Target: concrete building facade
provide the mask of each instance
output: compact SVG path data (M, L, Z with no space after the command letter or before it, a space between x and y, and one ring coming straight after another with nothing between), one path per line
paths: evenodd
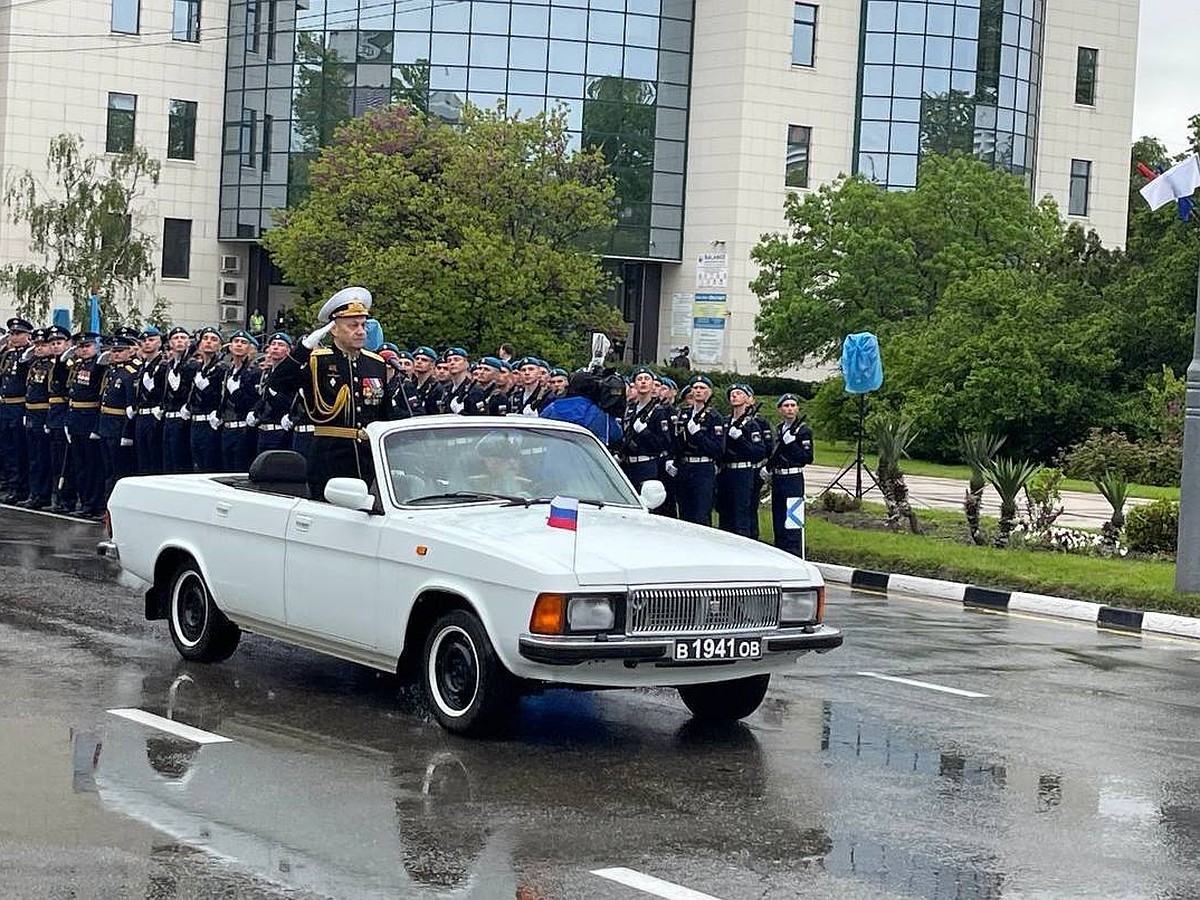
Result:
M408 101L452 122L466 101L525 113L562 108L575 145L600 145L612 160L620 188L618 223L602 252L623 283L613 298L631 324L630 359L661 360L688 343L698 364L751 372L755 314L753 247L763 234L784 229L783 205L789 191L809 191L846 173L861 173L890 189L912 188L920 156L930 151L967 151L1025 177L1033 196L1053 195L1066 218L1096 230L1108 246L1124 243L1138 9L1135 0L825 0L761 3L702 0L233 0L229 5L191 0L20 0L0 9L0 170L43 170L48 140L64 130L81 133L87 150L102 152L135 97L134 138L164 160L162 181L138 210L143 229L171 247L157 288L179 323L239 325L256 306L271 318L291 294L256 243L277 210L304 195L307 164L340 121L375 106ZM193 159L168 159L181 117L190 108L194 123ZM27 257L27 236L7 222L0 234L0 263ZM179 277L179 221L191 222L185 277Z

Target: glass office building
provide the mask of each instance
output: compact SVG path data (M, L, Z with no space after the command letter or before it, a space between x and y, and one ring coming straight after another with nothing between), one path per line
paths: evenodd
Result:
M272 213L304 195L308 164L342 121L388 103L405 102L453 123L466 102L492 109L500 100L521 116L562 109L574 146L598 146L609 160L618 184L617 224L600 250L614 259L679 261L681 253L693 1L689 0L291 0L237 0L231 4L219 236L222 240L255 239L272 226Z
M1042 40L1043 0L866 0L864 7L855 171L893 189L915 187L918 161L922 153L966 152L1025 177L1031 185L1034 172Z

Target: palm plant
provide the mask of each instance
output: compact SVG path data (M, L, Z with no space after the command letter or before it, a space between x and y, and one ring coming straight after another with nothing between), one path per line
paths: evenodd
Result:
M888 527L895 531L899 528L901 519L907 520L910 529L914 534L920 531L916 516L908 499L908 490L900 465L901 459L907 455L907 449L920 433L914 427L914 421L896 413L887 413L876 416L871 425L871 432L878 454L877 482L884 497L888 513Z
M982 465L981 470L985 478L995 489L1000 497L1000 515L998 527L993 543L997 547L1007 547L1011 533L1017 522L1017 498L1029 480L1040 468L1040 464L1030 460L1001 457L996 458Z
M1111 518L1101 526L1102 544L1110 549L1115 548L1121 531L1125 525L1124 507L1128 493L1128 483L1124 472L1117 470L1106 470L1100 478L1094 480L1094 484L1109 503L1113 511Z
M1003 435L985 431L979 432L959 432L958 437L958 448L962 457L972 471L968 487L964 497L964 510L971 539L979 546L986 542L980 526L980 512L984 488L986 483L982 467L991 462L1007 438Z

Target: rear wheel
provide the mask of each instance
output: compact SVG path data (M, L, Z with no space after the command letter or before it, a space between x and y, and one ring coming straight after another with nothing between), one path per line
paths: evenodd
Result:
M696 719L706 721L725 721L738 720L749 716L760 706L768 688L770 675L762 674L728 681L684 686L678 688L681 699Z
M181 656L188 661L209 663L222 661L230 657L240 642L240 629L226 618L217 607L197 565L190 558L177 569L171 580L168 595L168 620L172 640Z
M422 684L434 717L447 731L470 736L482 736L498 732L510 724L515 713L518 694L515 681L498 658L482 624L476 616L463 610L455 610L438 619L427 634L422 657Z

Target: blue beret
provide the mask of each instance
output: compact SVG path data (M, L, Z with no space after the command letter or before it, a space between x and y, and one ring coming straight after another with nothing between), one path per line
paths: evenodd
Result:
M413 354L414 358L418 356L424 356L431 360L436 362L438 358L438 354L430 347L423 345L414 349Z
M564 368L556 367L550 370L550 375L553 377L569 377L568 373Z
M169 330L167 336L168 340L178 334L182 334L190 338L191 335L187 328L180 326L175 326Z
M703 384L711 389L713 385L711 380L708 376L701 374L697 374L692 376L688 383L689 388L699 384Z
M479 365L484 365L497 370L506 370L507 368L504 362L497 357L491 356L484 356L479 361Z
M267 340L268 343L278 340L286 343L289 347L293 345L293 340L289 333L280 331L271 334Z
M147 324L138 335L139 339L146 339L152 337L161 336L160 330L152 324Z
M754 396L754 391L748 384L739 382L740 383L734 383L728 386L726 392L727 399L734 390L740 390L750 396Z
M443 354L443 358L448 358L451 356L459 356L465 359L469 359L469 355L465 349L461 347L454 346L446 349Z
M634 368L630 374L630 379L636 379L641 374L648 374L652 379L656 377L654 372L647 366L641 365Z
M237 338L241 338L251 343L256 349L259 347L259 343L256 337L255 337L245 329L239 329L229 336L229 340L231 341Z
M785 402L790 400L799 403L799 399L798 396L792 393L785 393L780 395L777 401L777 407L780 407Z

